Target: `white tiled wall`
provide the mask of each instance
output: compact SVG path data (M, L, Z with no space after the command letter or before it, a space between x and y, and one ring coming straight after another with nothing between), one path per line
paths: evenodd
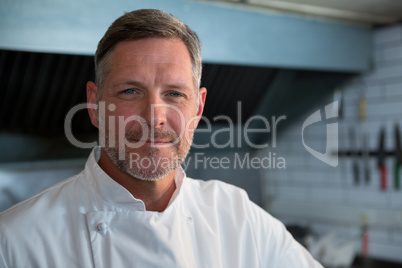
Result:
M354 207L367 209L369 217L375 218L375 214L370 214L370 209L374 209L390 211L395 213L395 222L382 228L381 219L373 219L373 225L369 227L370 237L369 254L374 257L402 262L402 190L396 191L393 186L394 157L388 157L386 161L388 172L388 190L384 192L380 190L380 182L376 157L370 157L369 164L371 179L369 184L363 183L363 163L362 158L358 159L360 170L360 185L355 185L353 180L352 165L353 158L347 157L340 157L338 167L332 167L315 158L304 147L302 141L302 125L306 118L316 110L324 107L332 101L330 99L310 109L300 120L287 129L285 133L279 136L276 148L268 148L286 159L286 170L266 170L264 176L268 211L272 202L282 201L297 204L318 204L323 206ZM386 149L394 151L394 125L398 124L402 134L402 24L376 29L373 36L373 66L372 70L354 79L343 87L343 118L338 118L339 142L339 151L350 150L349 128L354 127L356 134L356 146L360 151L362 144L362 136L365 132L368 136L369 149L373 151L377 150L380 127L386 127ZM323 233L335 230L338 234L359 240L360 224L345 223L341 216L338 222L322 222L311 219L302 218L298 219L284 213L280 218L284 221L297 221L308 224L318 233ZM325 152L326 122L322 121L305 129L304 136L305 143L317 151ZM363 97L367 102L367 120L362 122L359 118L359 101ZM401 221L399 227L397 218Z

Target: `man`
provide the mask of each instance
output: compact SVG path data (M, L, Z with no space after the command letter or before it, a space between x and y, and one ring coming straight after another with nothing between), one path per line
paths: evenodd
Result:
M197 35L178 19L160 10L138 10L124 15L114 22L99 43L95 57L96 83L87 82L88 109L92 124L99 128L101 146L94 149L87 162L83 172L56 185L0 214L0 267L210 267L321 267L300 244L294 240L281 223L250 201L243 190L217 181L206 182L187 178L180 165L188 153L194 132L204 108L206 96L206 88L199 88L201 73L201 46Z

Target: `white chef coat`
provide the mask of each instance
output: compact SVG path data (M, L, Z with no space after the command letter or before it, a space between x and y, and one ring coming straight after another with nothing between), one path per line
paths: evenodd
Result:
M301 245L294 240L281 223L249 200L244 190L219 181L206 181L196 180L186 177L183 170L179 168L175 175L176 190L167 208L162 213L146 211L143 201L135 198L123 187L110 178L97 164L100 154L99 148L95 148L81 173L58 184L0 214L0 268L29 267L53 268L92 267L226 267L321 267Z

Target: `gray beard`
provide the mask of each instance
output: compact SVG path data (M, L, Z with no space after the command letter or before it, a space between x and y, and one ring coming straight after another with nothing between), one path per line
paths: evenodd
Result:
M146 181L156 181L166 177L179 167L183 162L188 154L192 143L193 135L191 137L191 141L188 145L185 139L181 141L177 144L173 145L176 149L176 151L171 153L171 158L164 157L162 161L166 161L162 166L160 160L159 163L156 159L160 151L158 148L150 148L149 152L147 157L150 162L150 166L145 168L137 166L133 166L131 162L130 153L126 151L124 160L119 159L119 149L115 147L112 148L105 146L106 153L112 162L122 171L138 179ZM183 142L186 144L179 144Z

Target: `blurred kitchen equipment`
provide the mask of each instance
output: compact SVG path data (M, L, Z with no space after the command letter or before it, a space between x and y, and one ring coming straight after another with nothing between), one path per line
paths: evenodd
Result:
M312 238L308 241L308 248L313 257L326 267L330 268L334 267L351 267L351 266L355 257L356 243L358 242L354 239L349 240L345 242L341 242L338 234L331 232L316 240Z
M356 138L355 130L352 126L349 130L350 147L351 155L352 157L354 153L352 167L354 184L357 185L359 184L359 176L360 178L359 169L359 164L358 162L359 158L357 153Z
M364 175L364 180L367 186L370 182L370 173L369 162L369 158L368 139L368 134L366 133L364 133L362 139L362 153L363 157Z
M395 165L394 184L394 188L397 190L401 189L400 188L400 172L401 172L400 168L402 164L402 150L401 145L400 134L399 125L397 124L395 124L395 152L396 160Z
M361 145L362 151L363 163L364 181L367 186L370 182L370 177L369 160L368 139L368 134L366 122L367 116L367 101L363 90L359 99L359 116L362 134L362 147Z
M378 153L378 165L380 173L380 179L381 189L382 191L386 191L387 187L387 172L385 162L386 155L385 148L385 127L383 127L380 132L379 144Z
M367 225L363 225L362 230L361 238L362 246L361 253L362 257L366 257L368 256L369 240L369 236L368 229Z

